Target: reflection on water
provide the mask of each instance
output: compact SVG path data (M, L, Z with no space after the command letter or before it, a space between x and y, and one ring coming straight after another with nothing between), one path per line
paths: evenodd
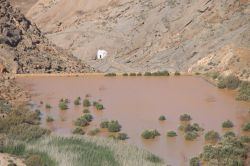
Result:
M43 120L42 125L61 135L65 135L70 134L74 126L72 122L82 115L83 106L74 106L73 102L79 95L83 98L89 93L91 102L101 100L105 107L104 111L98 111L93 108L89 109L94 117L94 120L86 130L94 129L99 127L99 123L104 120L118 120L122 127L122 131L128 134L130 138L128 142L144 148L164 158L166 162L172 165L188 165L188 159L199 154L202 150L204 143L204 135L193 141L185 141L182 133L178 131L178 126L180 125L179 116L185 113L192 115L192 122L200 124L206 131L213 129L221 133L224 132L221 127L222 122L229 119L233 121L235 125L234 130L237 134L241 133L240 128L246 116L245 112L248 108L249 104L235 101L233 95L224 90L219 90L200 78L187 76L177 77L123 77L109 78L101 76L86 76L82 77L32 77L18 78L18 82L23 86L29 89L33 95L32 100L43 113ZM154 140L143 140L140 136L144 129L157 129L162 135ZM70 98L70 109L63 111L59 110L58 103L61 98ZM166 134L170 130L176 130L178 135L176 138L167 138ZM49 115L56 120L51 123L46 123L46 118ZM43 106L47 103L52 104L52 110L46 110ZM158 121L159 115L165 115L167 120L163 122ZM102 132L101 135L107 135L107 132ZM45 103L43 105L39 104L41 100Z

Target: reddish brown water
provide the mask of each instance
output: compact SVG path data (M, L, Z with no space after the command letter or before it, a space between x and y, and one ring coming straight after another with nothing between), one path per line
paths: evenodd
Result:
M126 132L130 138L128 142L144 148L164 158L167 163L175 166L188 164L188 159L199 154L202 150L204 143L204 135L193 141L185 141L182 134L177 130L180 124L179 117L182 114L187 113L191 115L193 119L192 121L201 125L206 131L212 129L222 133L224 132L221 126L222 122L229 119L233 121L235 125L233 130L240 135L240 128L244 120L248 117L247 112L249 104L235 101L234 97L230 92L218 89L201 78L188 76L176 77L123 77L109 78L101 76L85 76L83 77L32 77L18 78L18 82L23 86L29 89L33 95L32 100L35 105L34 109L39 107L43 113L43 120L42 125L61 135L65 135L70 134L74 126L72 122L82 115L83 106L74 106L73 101L80 95L83 99L86 94L91 94L90 100L94 101L101 99L106 109L102 111L97 111L92 108L90 113L94 116L94 120L86 130L99 127L99 123L103 120L118 120L122 126L122 132ZM157 129L162 135L154 140L143 140L140 136L144 129ZM58 101L62 98L69 98L71 101L69 110L65 111L58 110ZM178 137L174 138L166 138L166 132L170 130L174 130L178 132ZM40 105L40 100L50 104L54 107L50 111L45 109L44 105ZM48 114L56 120L51 123L46 123L46 118ZM158 121L159 115L165 115L167 120L163 122Z

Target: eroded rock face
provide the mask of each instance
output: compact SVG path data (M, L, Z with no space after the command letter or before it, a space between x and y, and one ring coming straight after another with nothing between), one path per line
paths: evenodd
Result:
M125 72L166 70L173 71L186 71L199 72L200 68L205 72L216 70L220 72L226 72L230 71L237 74L243 78L250 78L250 60L245 56L245 52L237 51L242 48L245 50L250 48L250 0L69 0L41 0L31 8L27 15L32 21L36 22L43 32L46 32L48 38L60 47L70 49L74 55L87 61L88 63L102 71L116 71ZM98 49L106 49L109 53L109 58L99 61L92 60ZM212 62L205 63L199 63L203 60L205 62L211 54L214 55ZM221 62L229 57L232 58L228 63ZM220 55L221 51L226 57ZM232 52L233 56L227 56L231 54Z
M35 24L33 24L18 10L13 8L10 4L8 0L0 0L0 56L0 61L5 62L7 70L13 73L48 73L71 72L90 72L94 71L94 70L64 50L61 49L52 44L42 35L40 31Z

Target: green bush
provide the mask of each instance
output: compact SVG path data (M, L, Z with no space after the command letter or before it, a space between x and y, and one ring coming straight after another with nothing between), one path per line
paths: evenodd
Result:
M104 108L104 106L102 104L98 103L96 103L95 106L97 110L103 110Z
M156 130L146 130L140 135L145 139L153 139L158 136L160 136L160 133Z
M230 128L234 127L234 125L232 121L228 120L224 122L223 121L222 127L225 128Z
M84 130L80 127L76 127L72 132L74 134L84 135L85 134Z
M237 89L239 86L241 82L238 77L237 77L233 75L230 75L223 78L220 78L218 85L219 88L224 88L233 89Z
M238 93L238 95L236 99L242 101L250 101L250 82L243 82L240 87Z
M74 105L78 106L79 105L81 104L80 100L81 102L81 98L79 96L78 98L74 100Z
M1 145L0 148L0 153L6 153L19 156L24 155L25 153L26 148L24 144L17 144L9 143L6 145Z
M123 73L123 76L128 76L128 73Z
M104 121L100 123L100 127L103 128L108 128L109 122L110 121Z
M169 76L171 74L167 71L157 71L159 72L155 72L150 75L154 76Z
M85 119L89 122L91 122L93 120L93 116L90 114L86 114L81 117Z
M121 129L121 125L117 122L119 121L110 121L108 125L108 131L111 132L119 132Z
M250 122L249 122L245 124L244 124L242 129L244 130L242 131L250 132Z
M103 76L110 77L115 77L116 75L116 73L108 73Z
M174 75L176 76L180 76L181 75L180 72L176 71Z
M46 121L49 122L53 122L54 120L51 116L47 116Z
M88 99L84 99L83 104L84 107L90 107L91 105L90 101Z
M51 109L53 107L49 104L46 104L45 107L47 109Z
M83 113L90 113L89 109L85 109L84 108Z
M189 166L200 166L200 162L198 157L195 157L191 158L190 163L189 161Z
M130 73L130 76L136 76L136 73Z
M163 115L161 115L158 119L158 120L163 121L167 120L165 119L167 118Z
M231 131L226 132L223 136L225 138L232 137L236 137L235 133Z
M250 143L250 137L248 136L241 136L240 139L241 142L244 143Z
M195 132L189 131L191 132L186 132L185 135L185 140L187 140L191 141L195 139L199 136L197 132Z
M212 131L208 131L205 135L205 140L211 142L217 142L220 138L219 133L215 131L211 130Z
M64 100L65 101L60 101L58 107L59 105L60 110L67 110L68 108L68 102Z
M153 163L157 164L158 163L163 163L163 160L157 156L153 154L149 154L146 159Z
M89 123L83 116L79 118L75 121L75 125L78 126L84 127L89 125Z
M128 139L128 135L125 133L118 133L117 137L115 138L119 140L124 140Z
M184 114L180 116L180 120L183 121L191 121L192 120L191 116L187 114Z
M178 134L174 131L169 131L168 133L167 131L167 136L170 137L176 137L177 135Z

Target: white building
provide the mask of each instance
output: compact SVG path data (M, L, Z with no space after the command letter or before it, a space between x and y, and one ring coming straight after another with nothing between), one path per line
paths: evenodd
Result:
M97 53L97 59L103 59L108 55L107 51L103 50L98 50Z

